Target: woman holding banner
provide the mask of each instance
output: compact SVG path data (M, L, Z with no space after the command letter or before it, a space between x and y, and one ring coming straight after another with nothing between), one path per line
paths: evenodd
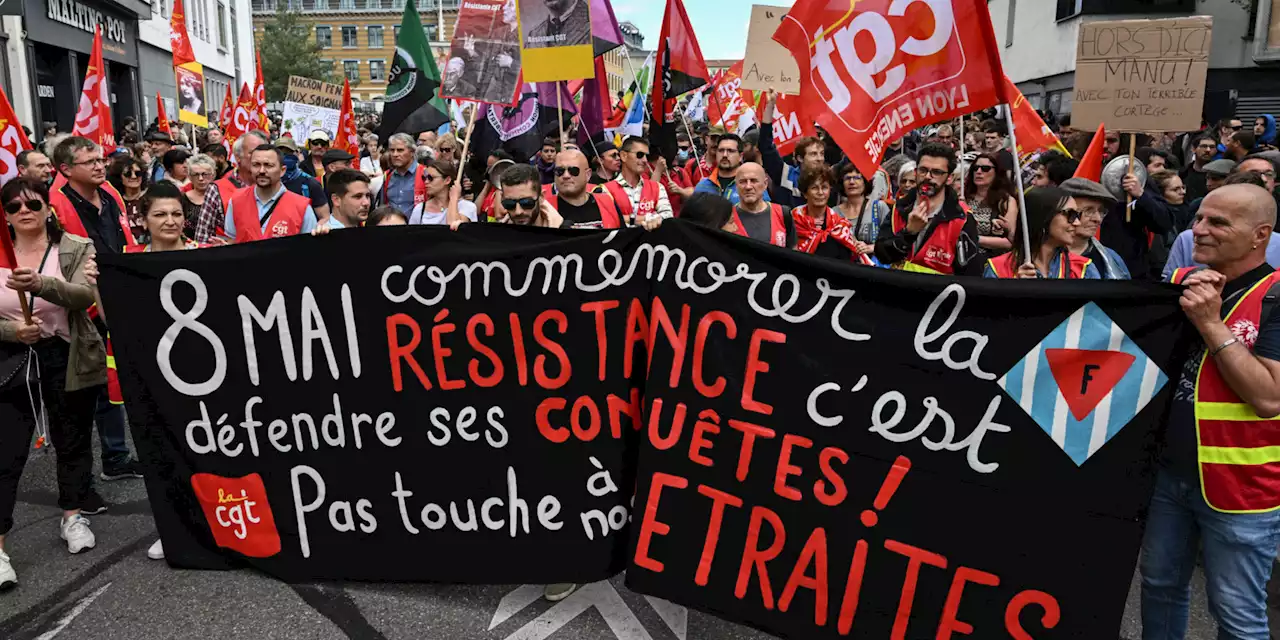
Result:
M983 277L992 278L1049 279L1100 279L1099 272L1090 259L1071 253L1069 249L1075 243L1076 229L1080 223L1081 213L1075 200L1065 191L1057 187L1036 188L1025 195L1026 210L1026 224L1029 231L1030 256L1023 256L1022 228L1016 226L1011 251L987 261Z
M17 575L4 548L4 537L12 527L17 490L39 418L44 420L57 455L58 506L62 509L59 532L72 554L95 547L96 541L87 519L79 513L91 491L93 461L91 437L95 403L106 380L106 355L103 341L87 312L96 300L88 276L97 276L92 261L95 246L88 239L63 232L50 206L48 187L41 182L18 177L0 188L0 203L10 223L0 233L11 234L16 263L13 268L0 267L0 357L0 588L17 584ZM27 298L24 310L20 297ZM36 446L43 445L42 433Z

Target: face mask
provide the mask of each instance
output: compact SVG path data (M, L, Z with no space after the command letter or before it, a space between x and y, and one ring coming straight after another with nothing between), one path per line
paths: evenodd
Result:
M298 158L293 154L284 154L283 166L287 172L294 172L298 167Z
M688 161L689 153L687 149L684 150L680 150L677 155L677 159L682 163Z

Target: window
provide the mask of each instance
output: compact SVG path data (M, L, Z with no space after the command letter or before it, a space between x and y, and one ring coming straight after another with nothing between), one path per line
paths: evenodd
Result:
M315 0L315 10L330 10L330 5L329 0Z
M436 24L427 24L423 26L424 34L428 41L437 41L437 33L438 29Z
M1017 0L1008 0L1008 8L1006 30L1006 37L1005 46L1010 48L1013 44L1014 36L1014 30Z
M346 78L355 83L360 81L360 64L358 60L343 60L344 74Z
M357 27L352 25L341 26L342 46L346 48L353 48L357 46Z
M316 26L316 44L322 48L328 48L332 46L332 41L331 26Z
M401 27L400 25L394 25L394 42L398 47L399 42Z
M1060 21L1080 15L1152 14L1165 14L1176 13L1188 14L1196 12L1196 0L1057 0L1056 19Z
M369 60L370 80L374 82L386 82L386 76L385 67L386 61L378 59L380 60Z
M226 4L219 1L217 11L218 46L223 51L228 50L228 32L226 18Z
M355 0L339 0L339 9L346 10L353 10L356 8L356 4Z
M368 48L373 49L379 49L384 47L383 38L383 26L379 25L368 26Z

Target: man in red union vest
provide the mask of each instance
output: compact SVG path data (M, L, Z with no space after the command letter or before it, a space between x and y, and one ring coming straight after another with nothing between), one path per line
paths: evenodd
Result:
M1141 558L1143 640L1184 638L1188 623L1189 584L1201 548L1208 601L1222 639L1268 640L1267 586L1280 539L1280 314L1275 311L1280 275L1264 260L1278 210L1270 192L1251 184L1223 186L1205 197L1194 222L1194 260L1209 268L1178 269L1171 279L1186 286L1180 304L1199 335L1181 372L1171 407L1166 443L1148 517Z
M924 273L981 275L982 263L979 250L977 226L950 186L957 163L955 149L939 143L927 143L920 148L917 166L918 186L897 202L894 211L881 225L875 247L875 255L883 263L899 269Z
M648 142L639 137L628 137L623 144L621 173L612 181L605 183L605 187L613 197L625 225L640 225L652 216L671 218L673 213L665 187L656 181L645 175L648 164L650 148Z
M281 182L284 173L282 152L276 147L264 144L255 149L250 156L255 185L254 189L242 189L233 196L227 206L224 228L227 237L238 243L308 233L317 227L317 218L308 198L288 191Z

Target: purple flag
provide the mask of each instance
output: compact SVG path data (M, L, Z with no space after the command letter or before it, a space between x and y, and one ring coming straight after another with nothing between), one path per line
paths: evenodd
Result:
M592 138L603 133L606 110L611 104L608 86L608 79L603 57L597 56L595 60L595 76L586 80L582 88L582 99L579 120L578 141L589 158L595 154Z
M591 0L590 8L592 24L592 33L594 45L594 56L598 57L623 45L623 37L609 0Z

